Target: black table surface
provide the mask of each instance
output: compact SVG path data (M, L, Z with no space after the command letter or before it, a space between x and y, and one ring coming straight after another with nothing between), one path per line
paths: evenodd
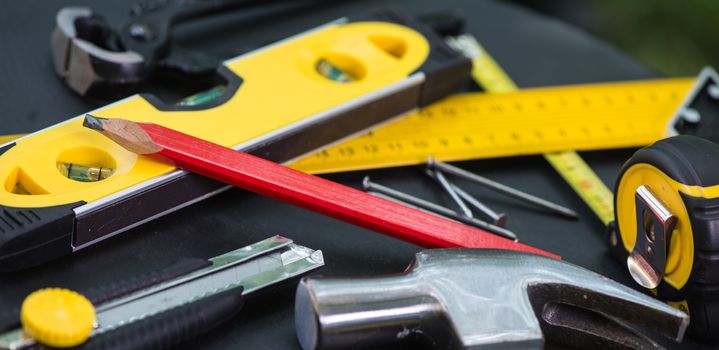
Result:
M330 276L347 276L395 273L403 270L421 248L301 209L236 189L224 193L126 232L75 254L26 271L0 275L0 309L16 307L28 293L42 287L62 286L81 290L165 266L178 258L187 256L208 258L276 234L286 235L300 244L324 251L326 266L315 273ZM397 1L340 1L256 21L254 13L222 15L211 28L189 27L180 29L182 45L219 54L240 47L275 40L343 16L386 5L413 14L460 8L467 19L466 31L475 35L520 87L529 87L650 78L658 74L627 57L609 45L559 21L502 2L488 1ZM56 12L63 6L88 5L114 23L121 23L131 2L74 0L70 1L34 1L3 2L0 22L0 134L26 132L40 129L95 108L98 104L85 101L68 90L54 74L48 43ZM465 183L461 183L498 211L509 213L509 228L518 234L522 242L562 255L565 260L607 276L627 285L632 285L625 267L607 254L604 241L605 227L541 156L528 156L459 163L464 168L574 209L581 215L578 221L567 220ZM211 349L246 348L288 349L300 347L295 338L293 318L294 286L285 286L250 300L239 317L194 341L191 346ZM419 166L329 175L327 178L358 188L363 176L369 174L379 182L440 203L450 204L438 188L422 174ZM621 165L635 150L616 150L581 154L607 185L612 186ZM688 339L681 348L713 348ZM665 341L672 348L679 346Z

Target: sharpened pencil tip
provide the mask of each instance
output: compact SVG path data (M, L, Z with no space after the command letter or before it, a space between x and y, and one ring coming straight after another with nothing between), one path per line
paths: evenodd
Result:
M106 118L102 118L93 116L87 113L83 122L83 126L87 127L88 128L100 131L104 131L103 122L104 120L108 120Z

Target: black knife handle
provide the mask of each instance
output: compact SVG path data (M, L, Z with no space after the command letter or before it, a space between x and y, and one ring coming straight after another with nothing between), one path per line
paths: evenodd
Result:
M93 349L110 349L114 350L135 349L168 349L193 338L213 328L238 314L243 304L243 288L239 286L206 298L177 307L92 337L88 341L77 348L86 350Z
M77 291L88 299L96 306L106 302L138 291L142 289L148 288L179 277L212 265L211 261L199 258L181 258L169 266L156 270L151 270L137 276L118 280L108 284ZM14 328L20 327L20 306L4 310L0 310L0 332L8 331Z
M79 291L82 294L95 305L99 305L106 302L129 294L143 289L158 285L162 283L179 277L209 266L213 264L208 260L197 258L181 258L169 266L156 270L151 270L136 276L120 280L101 286Z

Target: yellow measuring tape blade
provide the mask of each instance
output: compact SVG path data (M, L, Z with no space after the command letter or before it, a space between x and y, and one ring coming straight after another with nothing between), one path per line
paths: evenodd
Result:
M518 90L503 70L473 38L463 37L458 46L473 57L473 76L476 82L486 88L489 93L473 93L453 96L364 135L328 148L292 164L294 168L313 173L325 173L425 163L429 154L442 161L451 161L543 153L546 158L606 225L613 219L613 201L611 192L574 150L588 150L643 146L664 137L666 125L693 83L693 79L664 79L651 81L593 84L574 86Z
M547 160L600 219L605 225L614 220L613 201L613 195L596 174L576 152L566 152L548 153L544 155Z

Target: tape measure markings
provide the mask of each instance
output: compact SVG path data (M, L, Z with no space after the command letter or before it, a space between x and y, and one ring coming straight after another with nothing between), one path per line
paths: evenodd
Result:
M593 211L605 225L614 220L613 199L613 194L596 174L581 158L576 152L545 153L545 157L551 164L582 199Z
M452 96L395 122L390 123L367 134L326 149L293 164L296 168L315 173L322 173L424 163L429 153L444 161L450 161L531 154L568 150L583 150L643 146L663 136L665 123L681 101L683 95L691 86L691 79L663 79L665 80L597 84L561 87L528 89L517 92L498 94L474 93ZM587 104L593 107L587 110Z

